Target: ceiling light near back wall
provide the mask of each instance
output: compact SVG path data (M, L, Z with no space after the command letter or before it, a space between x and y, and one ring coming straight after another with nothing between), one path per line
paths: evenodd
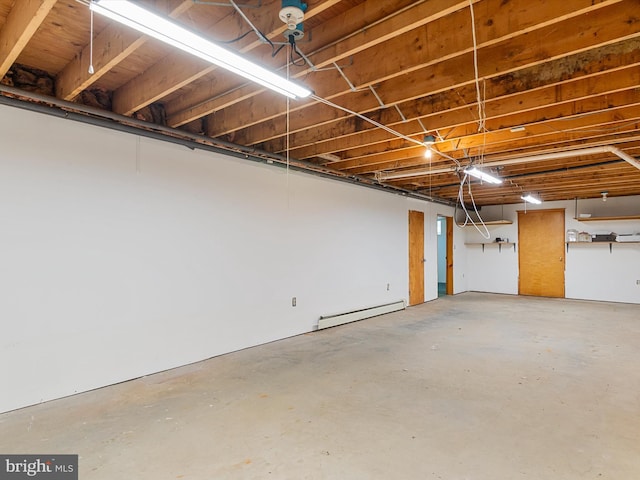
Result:
M170 20L127 0L92 0L89 5L92 11L159 40L204 60L212 63L272 90L291 98L305 98L313 93L305 87L290 81L214 43Z

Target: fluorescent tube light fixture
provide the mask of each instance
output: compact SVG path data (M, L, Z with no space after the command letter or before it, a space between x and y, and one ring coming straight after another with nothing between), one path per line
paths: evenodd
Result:
M210 41L172 21L143 8L128 0L91 0L90 9L95 12L193 55L204 60L212 63L272 90L291 98L307 98L312 93L309 89L288 80Z
M534 204L538 204L538 205L542 203L543 202L539 199L530 194L525 195L527 196L521 196L521 199L525 201L526 202Z
M464 170L466 174L470 175L486 182L494 184L502 184L502 179L495 177L488 173L482 171L475 167L471 167Z

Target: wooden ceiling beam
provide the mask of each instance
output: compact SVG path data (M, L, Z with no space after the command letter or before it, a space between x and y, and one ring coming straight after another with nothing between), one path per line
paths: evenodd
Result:
M428 163L420 152L414 153L413 157L407 154L406 159L400 159L393 161L382 162L372 166L355 167L348 169L342 169L347 173L355 175L371 175L377 172L384 171L396 171L399 169L413 169L417 172L423 170ZM558 139L545 144L537 143L530 143L523 145L519 145L522 149L521 156L536 155L542 144L550 148L555 147L555 150L571 149L575 142ZM611 135L595 135L585 138L581 138L582 145L587 146L600 146L614 143ZM487 155L494 156L499 156L504 153L504 150L494 149L487 149ZM470 163L463 156L455 157L462 163ZM438 168L443 166L432 162L432 168ZM446 165L451 166L454 163L448 160ZM486 162L492 161L487 157ZM633 133L630 131L622 133ZM622 140L619 137L615 140Z
M551 172L537 177L529 177L515 178L509 183L496 186L484 184L474 180L472 184L473 197L476 201L495 200L496 196L510 194L509 190L514 187L518 190L534 192L542 196L544 200L549 200L550 195L561 195L564 191L571 190L575 197L591 193L592 188L598 188L598 192L604 189L631 189L627 176L635 176L636 181L640 181L640 175L636 175L628 168L623 171L618 170L590 171L588 167L560 174ZM420 190L429 189L440 197L453 198L457 197L459 186L459 180L456 185L457 177L452 174L443 179L447 182L446 186L440 186L430 183L429 179L424 179L410 184L394 183L395 186Z
M530 120L511 119L513 114L529 111L542 107L581 100L616 92L632 86L634 80L627 82L627 73L633 78L640 76L637 63L628 69L617 70L585 79L578 79L564 83L489 99L484 103L487 120L508 116L509 118L495 128L524 125ZM337 129L332 129L333 136L325 140L324 130L316 143L306 144L309 138L305 131L290 135L290 144L295 146L289 151L298 158L307 158L322 153L332 153L342 151L342 138L355 137L355 143L361 146L389 140L390 135L377 135L377 128L361 122L360 129L350 128L348 135L340 137ZM466 123L477 122L476 102L467 105L457 106L443 110L432 108L431 113L419 117L423 126L428 126L430 132L434 133L438 131L441 135L455 127ZM394 128L399 127L405 122L400 121L392 122L393 115L381 114L381 122ZM456 99L457 90L443 95L437 95L436 106L441 104L441 97ZM402 132L409 135L419 135L424 133L420 124L420 129ZM280 145L270 142L267 149L279 151ZM421 104L429 105L432 96L417 101ZM408 116L409 121L413 122L416 117ZM428 108L420 109L426 112ZM509 125L509 120L515 123ZM345 155L345 159L352 155Z
M640 103L633 107L623 107L610 111L606 110L584 117L580 113L572 119L562 119L539 123L531 126L525 134L519 136L507 130L472 135L468 143L474 143L473 147L483 151L485 155L498 155L502 152L545 145L550 146L558 144L565 145L578 137L582 142L608 135L609 129L621 138L625 134L632 133L637 130L640 122ZM403 149L404 150L392 150L387 154L380 154L360 159L332 163L330 167L354 174L362 174L410 167L421 166L428 162L423 155L424 149L420 147ZM445 148L439 151L455 157L462 157L461 153L465 148L459 148L455 153ZM477 156L478 152L468 150L470 157ZM564 126L563 132L557 131ZM635 113L635 117L626 117Z
M255 86L230 77L205 83L197 91L190 95L181 95L166 104L168 125L177 127L258 94ZM313 27L306 32L306 39L298 46L310 55L316 51L320 51L328 45L334 44L345 38L345 25L357 32L379 22L394 12L420 2L409 0L399 0L394 2L392 12L387 2L367 2L360 4L341 14ZM264 49L260 55L252 57L259 63L265 65L274 65L271 51ZM298 68L294 68L296 77L300 77ZM310 71L305 69L305 73Z
M96 36L93 42L93 60L94 74L89 73L89 68L91 61L90 55L91 45L86 45L58 75L56 81L56 97L70 101L75 99L83 90L87 89L98 80L148 41L149 37L129 28L114 22L111 23ZM164 1L156 3L156 9L174 18L178 17L187 11L193 4L193 0L174 0L168 3Z
M497 172L504 179L513 179L523 177L534 177L538 175L568 171L575 171L583 169L592 169L610 172L621 171L630 172L629 168L634 169L631 165L611 153L594 155L572 157L568 158L526 162L508 165L502 165L498 167L489 167L490 163L496 161L492 158L486 160L487 167L490 171ZM430 177L430 183L434 186L443 187L450 186L448 178L453 169L446 174L429 174L425 171L423 175L403 179L389 180L393 181L410 181L417 184L426 177ZM625 148L625 152L631 155L638 154L638 148Z
M625 161L609 154L577 157L556 160L549 160L541 162L531 162L500 166L498 175L505 180L513 180L521 178L534 178L554 173L585 171L605 171L611 174L618 172L630 173L633 168ZM452 187L451 180L451 174L455 171L451 169L447 174L440 174L424 175L403 179L389 180L395 183L401 182L417 185L426 183L433 188L443 188ZM627 153L632 154L631 150L625 149ZM495 168L490 168L489 171L495 171Z
M469 28L460 30L460 18L454 26L449 17L444 17L423 28L411 31L414 40L403 38L384 43L385 59L382 65L375 49L366 50L353 57L353 66L346 72L354 85L366 86L401 76L407 89L397 90L397 82L384 81L376 88L378 96L388 105L424 96L425 89L432 92L441 91L474 80L471 32ZM558 17L563 21L549 25L548 18L543 27L515 37L513 32L488 30L497 36L478 45L479 73L481 77L490 77L531 66L630 36L638 35L637 26L629 23L629 0L615 3L603 3L601 16L593 12L586 16L592 16L592 22L583 24L567 18L568 12ZM219 136L244 127L271 120L286 112L280 105L269 105L269 98L256 98L228 108L214 118L215 122L207 132L212 136ZM339 95L338 103L351 110L362 112L378 109L379 104L371 92L351 92L337 71L332 82L313 82L319 96L336 100ZM508 25L527 24L525 13L539 19L540 6L521 0L518 17L509 21ZM463 63L463 69L458 71L442 68L451 63ZM492 24L493 19L489 16L477 18L477 25ZM400 40L405 47L393 49L391 45ZM442 51L432 52L430 44L440 45ZM309 101L298 107L292 107L292 111L311 106ZM553 2L553 8L557 8L566 2ZM469 39L464 46L460 42L460 37ZM407 43L418 46L413 48L406 48ZM468 17L462 25L469 25ZM259 116L251 112L260 112Z
M519 0L513 1L492 0L483 2L475 7L475 25L479 64L486 67L498 59L487 47L502 45L512 41L512 56L527 54L529 37L542 37L572 21L575 17L593 15L598 11L615 7L621 0L598 2L575 0L567 2L547 2L542 9L539 4ZM404 75L419 71L438 63L473 51L473 40L469 8L410 33L411 39L396 37L385 44L385 56L382 68L374 62L365 60L347 70L350 80L357 86L369 86L374 78L377 84L396 77L399 71ZM486 70L486 75L492 76L490 65ZM387 105L395 103L381 96ZM407 48L408 43L415 48ZM482 54L481 50L486 50L487 54Z
M467 150L471 156L479 155L486 147L498 148L500 144L507 143L512 144L507 148L512 149L512 145L522 142L534 142L539 143L542 137L550 138L555 136L560 137L565 141L577 135L583 137L587 133L597 130L622 132L639 128L638 122L640 118L640 98L635 97L638 103L633 104L621 102L618 107L600 109L565 117L557 118L528 125L527 130L519 135L513 133L508 129L504 129L491 134L477 133L455 139L447 140L438 146L445 152L452 152L456 150ZM633 92L629 91L629 95L619 95L622 98L633 96Z
M113 98L113 107L114 111L123 115L130 115L134 112L156 101L207 74L214 71L217 67L209 62L196 58L181 51L173 52L115 91ZM216 38L232 38L238 34L238 18L231 12L204 33ZM278 0L267 0L259 10L248 13L252 22L261 23L266 11L273 12L279 5ZM261 42L253 35L239 41L236 46L240 52L245 52L257 47ZM268 23L267 37L272 37L275 33L271 30L279 27L281 32L285 27L282 21L278 24L273 20Z
M523 112L506 112L500 116L487 119L486 126L487 133L504 132L505 137L511 140L531 135L538 123L559 120L569 125L574 117L601 112L636 104L640 101L635 86L626 90L610 92L596 97L583 98L560 104L540 105L536 110L527 110ZM423 149L400 139L396 139L389 141L350 149L343 154L344 161L335 162L334 166L348 165L353 161L362 160L366 162L369 157L387 154L390 149L413 148ZM446 141L437 141L435 148L441 151L449 153L460 148L465 148L462 138L477 136L477 124L473 118L467 119L463 118L467 123L452 125L441 131ZM533 127L521 132L510 132L512 126L526 125Z
M495 161L507 160L511 158L519 158L568 150L576 148L575 141L554 142L545 144L538 143L536 144L521 144L507 153L502 150L488 151L484 161L488 165ZM403 168L402 173L411 173L411 176L392 180L402 182L410 182L414 179L426 176L429 176L428 170L448 167L455 170L455 164L450 161L445 165L433 163L432 167L422 158L416 156L412 165L410 162L396 162L399 164L393 167L395 172L399 168ZM596 147L610 145L620 148L623 143L640 140L634 130L630 130L623 135L617 134L593 135L590 137L581 139L580 148ZM458 159L461 164L465 165L469 164L469 160L460 157ZM349 171L348 173L355 175L357 173Z
M0 32L0 80L4 77L29 41L45 19L57 0L21 0L14 5L9 13L6 20Z
M549 201L551 196L570 189L578 196L585 194L596 188L598 192L604 189L628 188L628 181L623 178L631 172L616 173L612 172L597 172L593 173L586 170L580 170L563 174L549 173L542 178L523 178L517 179L516 185L491 186L474 181L472 185L473 196L476 201L491 200L504 191L517 185L517 190L521 189L525 192L532 192L541 197L543 201ZM457 196L457 186L446 189L438 189L438 196ZM421 182L415 186L420 189L429 187L429 183Z
M483 86L487 101L565 82L569 79L593 76L607 70L611 71L640 63L640 38L635 38L572 55L549 62L545 66L545 75L541 75L537 66L527 67L487 79ZM290 117L290 144L299 147L308 145L308 149L295 153L302 158L308 158L320 153L328 153L340 150L339 138L351 134L367 137L376 127L355 117L342 114L337 120L335 112L323 105L315 105L300 112L291 112ZM400 100L399 107L407 118L422 117L424 124L430 131L440 127L436 124L432 126L426 116L448 109L465 109L477 116L476 90L471 78L461 79L462 83L449 85L436 81L449 72L469 68L472 58L468 56L459 60L450 60L430 70L434 77L425 87L425 91L436 92L414 100ZM235 132L236 143L251 145L264 142L260 147L269 151L282 151L284 147L283 135L286 129L280 117L256 127ZM375 110L381 123L391 126L403 122L395 108ZM403 78L400 83L394 81L389 90L402 91L408 84ZM311 124L331 127L320 129L310 129ZM468 70L468 76L473 76L472 72Z
M194 81L215 70L216 66L206 62L198 60L181 52L171 54L150 68L142 74L114 92L113 107L116 112L125 115L130 115L141 108L174 92ZM286 25L277 17L282 2L275 0L264 0L260 8L246 14L251 17L251 22L264 28L267 38L276 37L284 32ZM237 34L237 19L232 15L228 15L208 31L218 37L232 37ZM325 0L317 3L305 13L305 18L310 18L337 4L341 0ZM262 44L260 40L251 40L247 39L238 41L238 51L243 53L251 50Z
M306 53L316 68L323 68L384 42L396 36L422 26L427 23L446 16L469 5L469 0L431 0L427 2L422 0L405 9L399 7L400 12L389 15L384 21L379 21L380 13L389 11L383 2L367 2L360 4L339 16L327 22L329 32L341 32L334 41L331 36L322 37L323 32L312 32L311 44L302 44L301 48L311 52ZM249 84L237 89L229 87L230 93L218 88L216 93L210 92L210 99L197 102L193 108L189 108L169 117L168 121L171 126L178 126L199 117L227 108L241 101L247 100L262 93L255 85ZM362 25L353 35L352 19L364 19L370 19L371 23ZM297 69L292 78L301 78L313 72L313 69L307 65L301 70ZM267 104L272 103L270 97L261 95ZM322 82L315 82L316 92L322 86ZM221 134L214 131L210 134L215 137ZM347 86L341 76L342 87ZM345 24L350 29L345 32ZM480 0L470 0L476 3ZM282 105L278 109L282 111Z
M537 118L513 118L514 114L532 111L548 106L579 101L633 88L640 83L640 63L588 77L576 79L563 83L488 99L485 103L485 111L488 121L502 117L506 117L502 123L493 123L495 129L528 124ZM404 122L400 119L392 120L395 111L383 111L377 120L390 127L404 129L403 133L410 136L423 134L422 125L429 126L430 131L447 131L458 126L477 121L476 103L446 109L447 98L454 100L458 97L456 90L438 96L437 102L430 102L428 97L419 100L418 103L442 109L420 117L421 125L412 116L408 117L409 122ZM389 142L393 137L389 133L361 121L360 129L349 128L347 132L358 132L340 136L340 128L329 128L329 135L322 131L317 142L312 142L312 136L306 130L290 135L290 154L298 158L310 158L319 154L339 152L346 149L346 140L343 147L342 141L349 137L351 144L366 146ZM271 151L282 152L280 142L272 142L262 147ZM345 160L359 155L356 151L338 155ZM406 128L407 124L413 126L412 130ZM640 50L636 53L640 58Z

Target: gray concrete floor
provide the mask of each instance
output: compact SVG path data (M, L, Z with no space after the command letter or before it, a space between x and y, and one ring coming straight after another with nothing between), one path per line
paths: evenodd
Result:
M148 479L518 479L640 479L640 306L469 293L447 297L401 312L265 345L107 388L0 415L0 453L79 453L81 480Z

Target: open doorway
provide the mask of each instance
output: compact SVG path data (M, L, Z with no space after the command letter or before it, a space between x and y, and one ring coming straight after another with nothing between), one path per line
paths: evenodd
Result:
M453 294L453 240L452 236L453 232L453 218L450 217L438 216L436 228L437 238L437 253L438 275L438 297Z

